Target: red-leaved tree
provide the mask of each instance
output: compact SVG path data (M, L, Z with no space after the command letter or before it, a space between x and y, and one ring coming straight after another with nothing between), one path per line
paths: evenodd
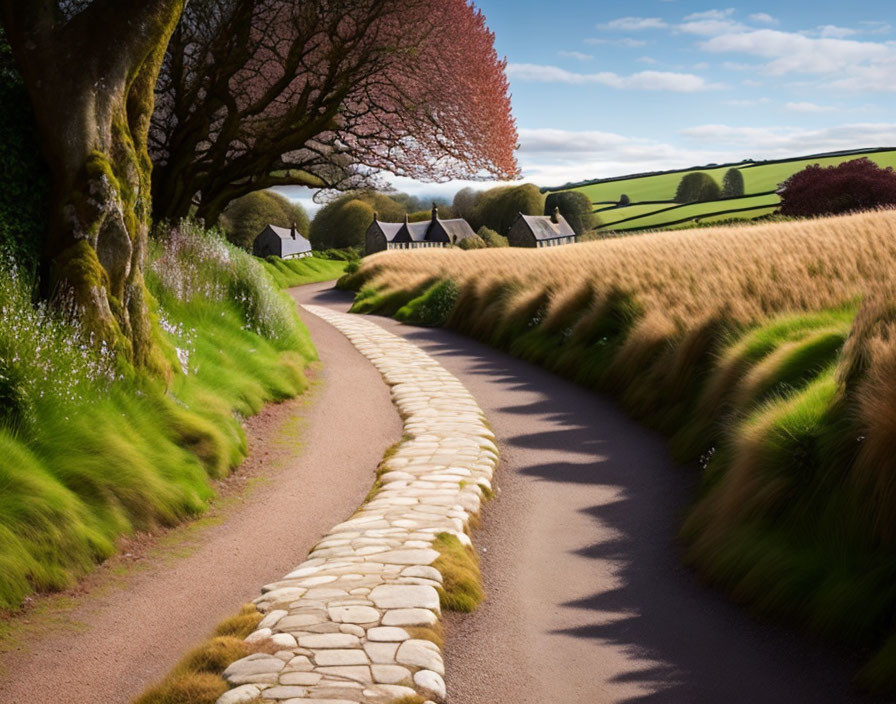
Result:
M781 214L802 217L836 214L871 209L882 206L896 205L896 172L890 167L883 169L866 157L829 167L813 165L793 175L782 184L779 190L781 198Z
M279 184L344 189L371 185L381 170L426 181L465 178L512 178L518 171L514 154L518 135L511 113L505 62L498 57L483 15L465 0L192 0L172 38L161 73L149 144L156 168L152 179L156 217L181 218L195 206L197 215L213 222L231 199Z

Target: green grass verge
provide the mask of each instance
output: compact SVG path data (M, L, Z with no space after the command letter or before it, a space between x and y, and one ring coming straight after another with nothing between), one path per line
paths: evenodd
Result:
M288 288L313 283L337 279L343 275L349 262L345 261L325 259L312 256L296 259L283 260L277 257L270 257L263 261L263 265L274 281L280 288Z
M840 643L875 653L856 679L863 686L879 691L896 692L896 547L891 537L892 516L887 492L877 488L890 471L876 462L871 490L855 478L856 458L867 443L865 426L876 419L861 416L858 400L864 387L886 381L864 380L869 357L883 342L864 341L861 325L881 336L892 318L857 317L857 306L773 317L745 329L717 319L690 330L670 329L653 338L637 338L645 313L624 293L611 294L596 308L587 290L550 318L546 316L548 292L521 298L512 282L482 291L469 286L452 296L453 309L428 320L460 331L572 379L586 387L615 394L627 411L668 435L677 458L700 463L703 479L699 494L682 527L687 559L704 577L759 614L810 629ZM407 320L420 319L423 303L442 283L381 292L355 276L366 311L379 312L383 301ZM465 609L475 601L475 573L459 544L447 546L441 562L447 576L443 607ZM877 435L896 432L885 416Z
M473 549L462 544L455 535L448 533L438 533L432 547L441 554L432 565L443 575L443 586L438 589L441 607L447 610L462 612L473 612L484 599L478 557Z
M147 280L159 346L171 364L171 379L163 380L127 368L108 354L84 342L77 322L32 305L29 287L11 270L0 271L0 438L0 495L0 609L15 610L31 592L62 590L115 551L120 535L172 525L202 513L214 493L210 480L225 476L248 451L241 419L259 411L265 403L296 396L306 388L305 367L317 355L291 300L274 285L257 261L218 238L185 223L168 240L152 242Z

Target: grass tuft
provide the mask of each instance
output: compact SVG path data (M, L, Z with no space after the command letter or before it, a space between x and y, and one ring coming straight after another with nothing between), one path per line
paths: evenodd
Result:
M441 554L432 565L443 575L443 585L439 588L440 604L443 609L461 612L473 612L484 599L478 557L472 548L463 545L455 535L448 533L438 533L432 547Z
M218 698L229 689L226 683L220 676L204 673L187 673L174 676L146 692L133 703L136 704L215 704Z
M427 640L437 645L441 649L444 645L444 634L441 622L436 621L433 625L423 626L403 627L412 639Z
M218 625L215 631L216 636L226 636L238 638L244 638L251 634L256 628L258 624L262 619L262 615L253 604L246 604L238 614L225 620Z
M243 639L253 631L262 617L253 604L246 604L237 615L220 623L215 631L215 635L188 653L162 682L149 688L135 700L133 704L213 704L229 687L221 675L231 663L254 653L271 652L275 649L267 642L248 643Z

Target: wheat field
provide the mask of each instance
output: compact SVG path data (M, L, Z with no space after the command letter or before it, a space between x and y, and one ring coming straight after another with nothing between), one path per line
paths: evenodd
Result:
M543 289L559 300L585 286L591 287L598 297L615 290L633 295L646 312L658 314L674 325L686 325L722 310L735 322L752 323L779 312L819 310L852 302L860 297L890 289L896 280L896 211L883 211L825 219L771 224L759 227L729 227L664 232L544 249L503 248L476 251L444 250L385 252L365 259L359 275L366 285L381 291L407 288L434 277L450 277L463 289L471 285L484 290L496 283L514 282L523 290Z
M705 481L681 527L686 559L707 578L752 608L877 652L860 673L860 682L873 689L896 692L896 486L896 211L885 210L831 218L750 226L663 232L547 249L440 250L385 252L370 257L340 285L357 290L354 311L386 313L410 322L451 327L597 390L614 394L628 412L667 434L675 457L696 464Z

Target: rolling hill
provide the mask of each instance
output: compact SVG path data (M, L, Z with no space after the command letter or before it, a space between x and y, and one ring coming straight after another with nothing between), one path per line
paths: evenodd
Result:
M545 189L549 192L568 190L582 191L590 198L602 230L621 232L688 226L698 223L707 223L734 218L748 220L774 213L780 201L776 191L779 184L795 173L810 165L833 166L856 158L867 157L883 167L896 166L896 148L876 148L818 154L778 160L715 164L676 170L594 180ZM719 183L730 168L739 168L744 178L745 196L697 203L680 204L673 200L679 182L685 174L700 171L708 173ZM619 205L620 197L624 194L630 198L630 204Z

